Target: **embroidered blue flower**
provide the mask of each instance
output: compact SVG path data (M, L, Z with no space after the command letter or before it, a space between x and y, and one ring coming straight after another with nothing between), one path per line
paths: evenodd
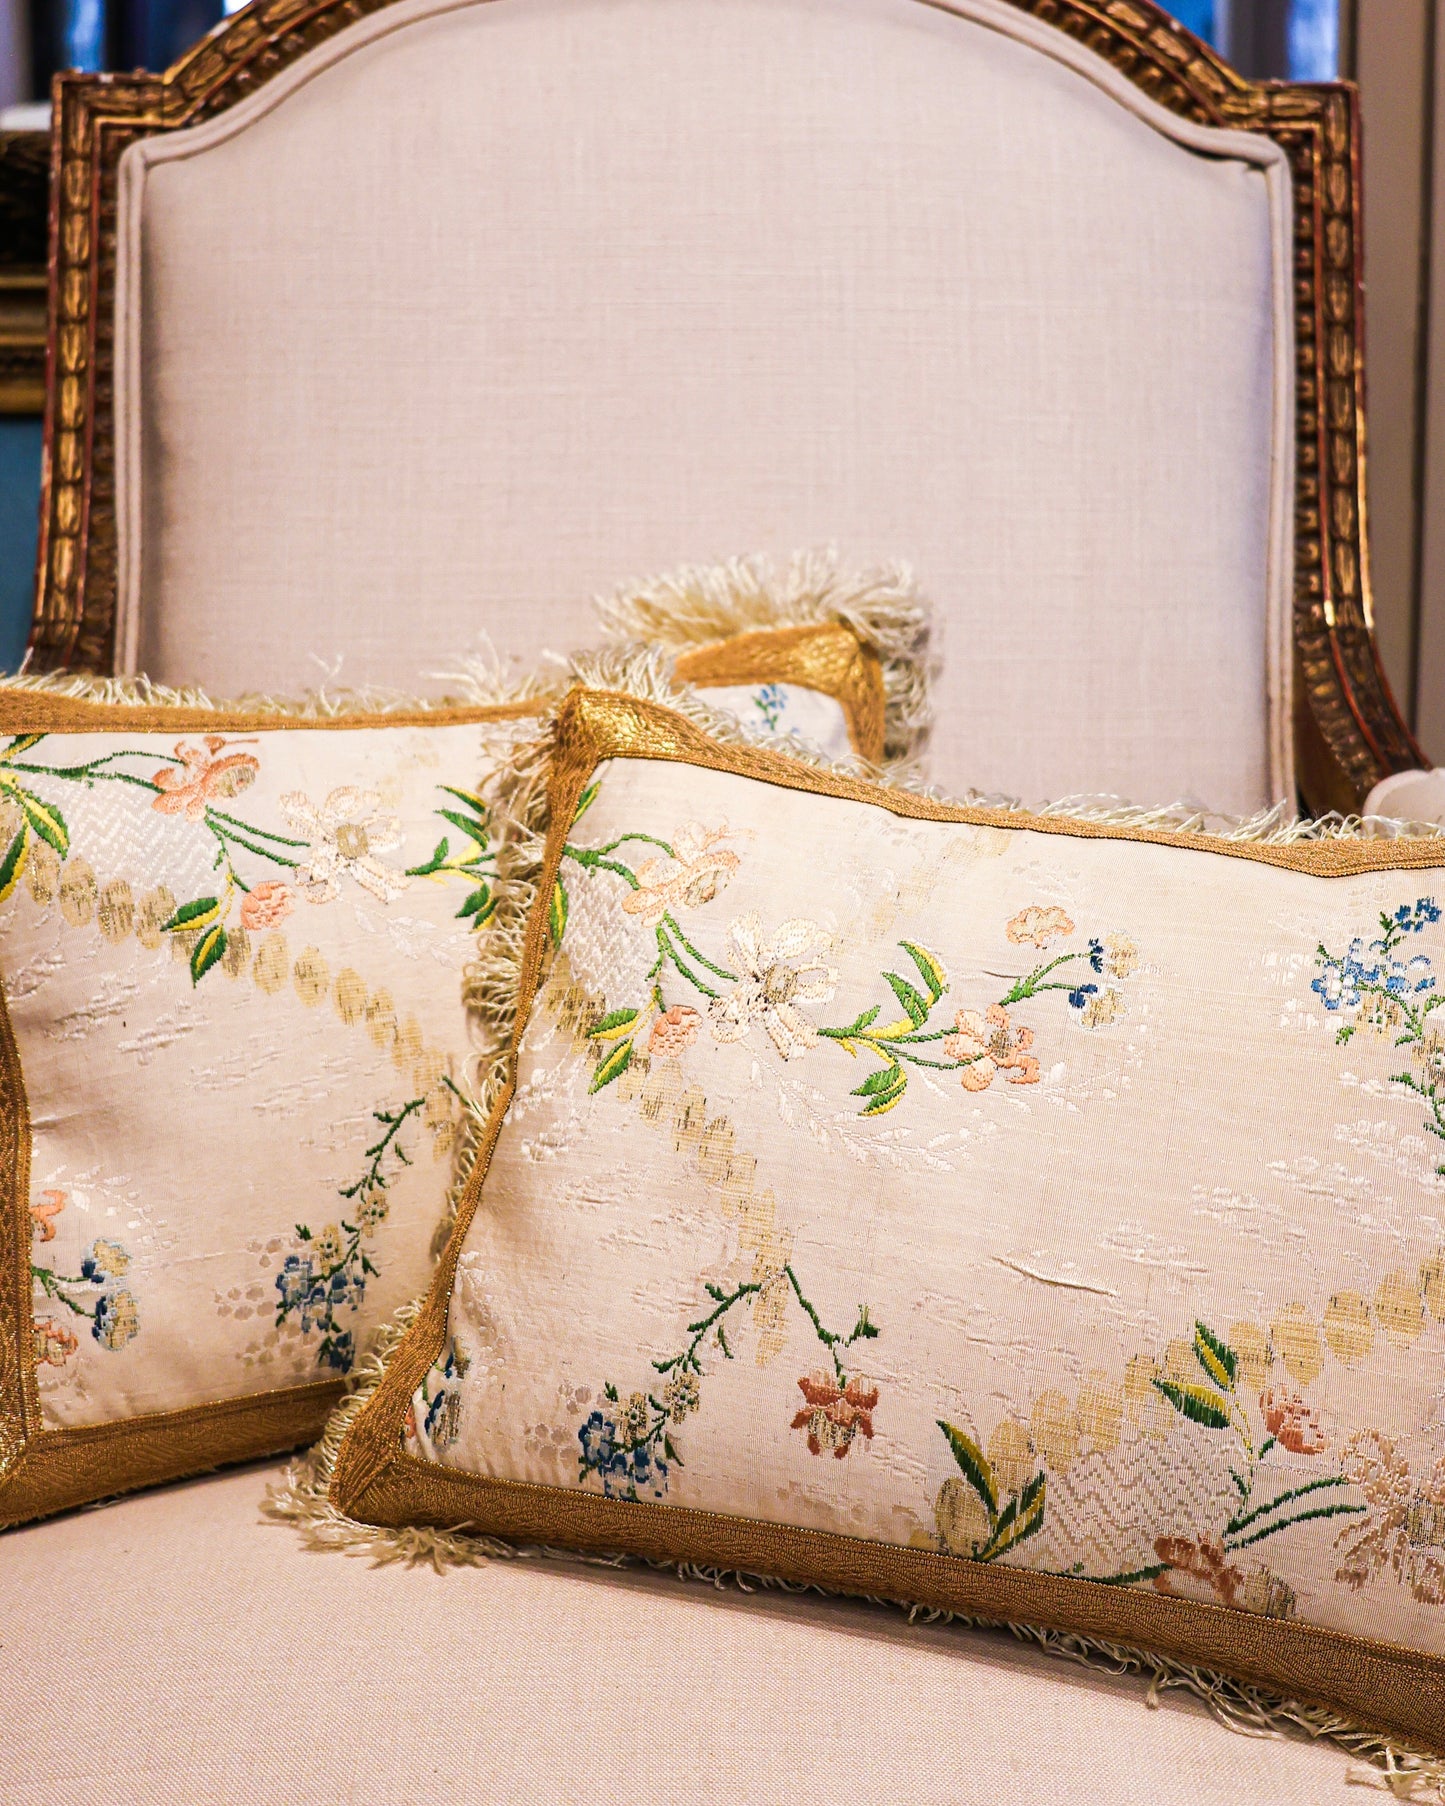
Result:
M600 1411L593 1411L579 1428L579 1481L585 1485L590 1476L598 1478L606 1497L636 1501L644 1497L663 1498L667 1491L669 1463L657 1454L649 1440L619 1447L617 1424Z
M1085 1007L1089 998L1098 992L1099 987L1092 983L1085 983L1069 991L1067 1000L1070 1006L1076 1010L1082 1011Z
M1104 969L1105 950L1102 941L1095 938L1091 938L1088 945L1088 957L1089 963L1095 973L1102 973Z
M112 1352L121 1349L138 1333L139 1327L137 1301L132 1293L122 1290L103 1294L97 1302L92 1323L92 1335Z
M779 721L786 708L788 694L782 685L775 683L764 686L751 698L769 732L776 732Z
M351 1331L341 1332L333 1331L324 1338L318 1350L318 1365L329 1367L343 1373L349 1372L354 1362L354 1339Z
M1404 903L1394 912L1393 921L1404 932L1420 933L1428 925L1438 922L1441 918L1442 910L1432 897L1419 898L1413 907Z

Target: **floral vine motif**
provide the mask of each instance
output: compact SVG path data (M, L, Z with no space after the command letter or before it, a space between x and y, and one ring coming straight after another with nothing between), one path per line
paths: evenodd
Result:
M781 684L771 683L763 686L750 697L768 732L776 733L779 722L787 706L787 692Z
M355 1361L353 1332L340 1328L339 1315L348 1308L354 1314L364 1300L366 1281L380 1272L365 1247L386 1220L390 1203L386 1195L391 1181L384 1167L388 1154L403 1167L412 1164L398 1137L408 1119L423 1108L426 1098L415 1097L394 1111L379 1110L372 1113L384 1133L365 1151L369 1163L362 1177L338 1195L353 1206L354 1223L346 1218L315 1231L303 1223L294 1226L304 1251L287 1255L275 1282L279 1296L275 1322L278 1329L293 1315L303 1336L316 1329L322 1333L316 1356L318 1365L346 1373Z
M1332 955L1321 942L1317 950L1318 974L1310 983L1329 1013L1347 1017L1336 1030L1336 1043L1346 1045L1360 1029L1393 1041L1394 1047L1410 1047L1418 1073L1408 1069L1390 1075L1392 1081L1424 1098L1429 1110L1424 1126L1439 1139L1445 1139L1445 1035L1429 1021L1432 1013L1445 1001L1445 994L1438 993L1430 959L1421 953L1404 959L1397 951L1409 936L1439 922L1443 911L1433 898L1424 897L1379 916L1382 935L1367 944L1357 935L1344 955ZM1435 1169L1445 1175L1445 1162Z
M438 1451L450 1447L459 1433L462 1397L461 1388L442 1383L433 1392L430 1382L437 1368L433 1367L423 1379L419 1388L424 1409L422 1427ZM469 1370L471 1362L454 1338L449 1343L441 1368L442 1382L463 1381ZM415 1398L407 1407L402 1441L416 1441L418 1433Z
M123 1349L140 1329L137 1300L132 1292L118 1284L130 1270L130 1255L118 1242L97 1238L82 1260L79 1276L60 1275L52 1266L30 1260L31 1284L41 1297L89 1321L93 1338L112 1352ZM34 1356L36 1364L63 1367L78 1349L78 1338L63 1318L35 1316L33 1323ZM61 1190L45 1190L39 1203L29 1205L33 1240L42 1244L55 1239L54 1219L64 1210L67 1195Z
M491 849L489 813L483 800L475 793L444 784L437 787L463 805L461 811L441 805L435 812L463 834L463 846L453 853L448 835L441 838L428 861L406 869L405 877L442 881L455 874L471 887L455 914L460 919L471 918L476 929L485 925L493 917L497 904L492 884L495 879L495 855Z
M878 1403L878 1389L847 1373L841 1355L856 1342L880 1335L865 1304L847 1336L828 1330L802 1288L791 1264L729 1290L709 1281L705 1288L714 1308L686 1326L690 1340L680 1352L651 1364L665 1382L659 1390L635 1391L625 1401L611 1381L604 1384L604 1406L590 1412L579 1430L579 1484L599 1483L606 1496L631 1500L665 1497L671 1464L685 1465L672 1434L700 1406L704 1371L700 1350L711 1341L728 1361L736 1358L726 1334L726 1318L745 1299L777 1311L793 1295L832 1363L832 1373L821 1372L798 1380L806 1402L789 1427L806 1430L810 1453L845 1457L857 1433L872 1439L872 1411Z
M1091 937L1084 947L1058 953L1011 979L1007 990L986 1008L957 1010L951 1025L936 1026L933 1015L950 985L938 955L911 940L898 943L914 968L908 975L886 969L881 976L903 1014L880 1024L884 1005L872 1004L843 1026L818 1023L808 1007L832 1001L840 975L827 959L834 939L814 921L792 917L767 934L755 913L736 917L727 927L724 964L705 954L679 922L679 913L713 901L740 866L726 826L710 829L694 823L680 828L670 843L647 833L624 834L595 849L566 844L563 856L588 872L608 871L630 887L621 908L654 932L657 953L647 976L653 987L647 1003L608 1009L589 1031L597 1059L588 1089L594 1093L621 1077L639 1050L678 1056L695 1042L705 1013L715 1042L741 1042L758 1027L785 1061L828 1041L855 1058L862 1052L877 1064L852 1091L864 1117L885 1114L905 1097L911 1068L957 1073L966 1092L983 1092L1000 1073L1010 1084L1031 1085L1041 1079L1032 1026L1014 1022L1009 1011L1048 992L1061 992L1087 1028L1097 1028L1114 1019L1124 1006L1117 988L1098 984L1098 977L1125 978L1138 964L1137 948L1125 936ZM1017 913L1005 927L1010 943L1043 949L1075 932L1075 924L1061 907L1033 905ZM555 943L565 934L569 903L565 881L558 875L551 902L550 927ZM688 985L697 1002L677 1003L664 995L663 978L674 976ZM633 867L622 853L633 842L659 849ZM596 782L582 793L578 820L598 794Z
M1199 1377L1154 1377L1150 1384L1187 1423L1210 1432L1233 1432L1240 1454L1228 1469L1239 1498L1227 1521L1195 1536L1161 1535L1153 1543L1154 1562L1124 1574L1087 1575L1080 1564L1069 1572L1115 1586L1150 1583L1161 1593L1176 1593L1181 1580L1204 1585L1220 1603L1275 1615L1289 1615L1295 1597L1286 1583L1259 1566L1246 1571L1236 1560L1240 1552L1307 1521L1364 1514L1368 1507L1347 1495L1361 1483L1350 1462L1255 1501L1263 1462L1276 1445L1307 1458L1322 1455L1329 1446L1316 1415L1301 1396L1280 1385L1267 1386L1258 1401L1263 1434L1252 1420L1252 1408L1241 1394L1242 1366L1239 1354L1202 1322L1196 1322L1191 1351ZM940 1540L948 1552L984 1562L1000 1559L1044 1526L1048 1482L1042 1466L1005 1499L993 1467L970 1435L940 1418L939 1424L963 1479L946 1479L934 1505Z

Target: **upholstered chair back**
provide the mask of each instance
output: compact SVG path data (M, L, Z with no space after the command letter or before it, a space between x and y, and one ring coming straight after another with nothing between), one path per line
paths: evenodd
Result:
M80 565L46 573L38 645L228 692L329 680L420 685L483 640L522 661L595 638L589 597L674 564L833 543L848 564L906 559L939 609L941 667L932 772L942 784L1044 797L1085 790L1250 810L1295 794L1298 711L1324 800L1341 801L1413 757L1367 655L1354 679L1376 739L1361 743L1325 644L1335 627L1366 630L1362 525L1332 502L1356 494L1352 114L1341 94L1302 89L1288 118L1144 5L982 0L396 0L372 10L261 0L161 82L71 88L56 129L97 181L62 203L58 330L65 331L66 209L95 211L85 318L102 384L81 391L95 453L78 489ZM1347 356L1341 475L1318 395L1331 209L1348 236L1338 265ZM65 419L52 420L50 566L64 547ZM1318 627L1317 678L1295 663L1303 620Z

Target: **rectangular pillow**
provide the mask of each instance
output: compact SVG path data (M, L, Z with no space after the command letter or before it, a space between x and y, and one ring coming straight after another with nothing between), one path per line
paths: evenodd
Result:
M1323 1702L1394 1733L1445 1741L1445 1018L1439 1017L1445 841L1342 839L1270 844L950 806L710 742L679 717L617 695L575 694L562 714L551 791L553 829L525 942L515 1062L423 1311L340 1449L331 1501L369 1524L469 1526L502 1536L730 1567L1114 1639Z
M319 1431L368 1332L426 1284L457 1163L472 1145L471 1110L491 1055L463 1009L463 976L496 902L496 848L489 824L489 791L515 744L540 734L539 703L324 716L96 704L13 687L0 692L0 1397L0 1524L161 1479L295 1445Z

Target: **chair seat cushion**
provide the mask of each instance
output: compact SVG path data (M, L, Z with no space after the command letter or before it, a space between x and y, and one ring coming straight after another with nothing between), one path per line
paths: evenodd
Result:
M277 1468L250 1467L19 1530L5 1538L0 1591L0 1721L6 1726L0 1792L11 1806L53 1806L57 1799L257 1805L304 1800L374 1806L629 1800L775 1806L778 1801L1070 1802L1070 1806L1351 1806L1359 1765L1335 1748L1235 1734L1193 1699L1169 1693L1147 1710L1145 1682L1076 1667L998 1633L910 1623L895 1609L774 1591L746 1596L656 1573L533 1559L437 1572L312 1552L258 1509Z

